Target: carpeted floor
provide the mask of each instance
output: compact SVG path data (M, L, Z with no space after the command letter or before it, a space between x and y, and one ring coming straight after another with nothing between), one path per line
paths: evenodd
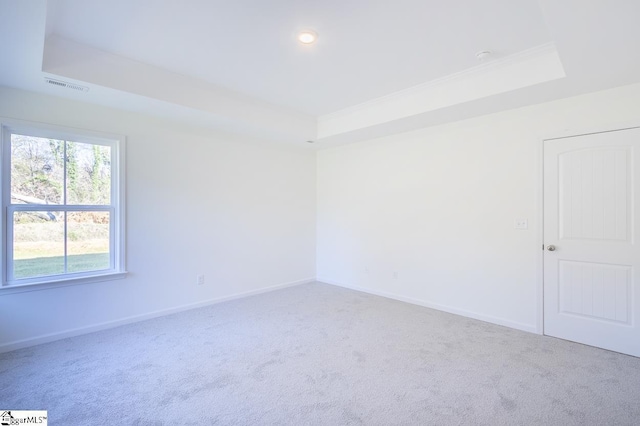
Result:
M640 359L551 338L543 337L445 313L319 283L294 287L0 355L0 409L47 409L51 425L348 425L640 425Z

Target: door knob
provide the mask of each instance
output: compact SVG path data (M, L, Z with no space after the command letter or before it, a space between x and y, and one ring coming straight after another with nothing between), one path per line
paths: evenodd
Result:
M549 245L546 247L548 251L555 251L556 249L557 248L553 245Z

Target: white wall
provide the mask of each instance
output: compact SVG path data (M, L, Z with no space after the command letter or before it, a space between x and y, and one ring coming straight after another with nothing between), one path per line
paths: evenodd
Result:
M126 135L127 211L127 279L14 294L0 293L0 351L53 339L177 308L280 285L312 279L315 275L315 153L304 150L232 140L207 131L194 129L141 115L0 87L0 116ZM206 285L196 286L197 274L205 274Z
M318 280L398 298L530 331L540 331L541 189L541 138L631 122L640 123L640 84L496 114L318 152ZM530 229L523 231L514 229L514 218L528 218Z
M0 87L0 116L126 135L127 139L127 279L14 294L0 294L0 351L6 350L240 294L310 279L315 275L316 248L319 280L358 288L531 331L539 327L540 191L540 149L542 137L628 123L640 124L640 84L317 152L317 212L316 207L316 157L313 152L235 140L206 131L141 115ZM516 216L530 219L527 232L513 229ZM206 274L206 286L195 285L196 274Z

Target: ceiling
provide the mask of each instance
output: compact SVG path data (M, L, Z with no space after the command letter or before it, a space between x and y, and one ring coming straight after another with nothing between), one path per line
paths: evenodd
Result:
M393 0L325 0L321 2L282 0L186 0L176 1L138 0L0 0L0 16L4 17L0 32L1 61L8 65L0 67L0 85L35 91L182 120L194 124L272 140L298 144L314 139L316 147L331 146L574 95L640 81L640 29L633 20L640 14L640 1L568 0ZM87 86L88 92L78 92L45 84L44 76ZM308 47L297 42L294 35L303 28L317 31L319 41ZM481 62L474 54L484 49L494 53Z
M102 50L133 59L312 115L326 114L478 65L474 53L489 48L504 56L552 41L550 34L536 0L451 0L438 2L421 0L325 0L321 1L263 0L226 1L194 0L168 1L146 0L59 0L52 3L55 7L50 28L52 33ZM296 43L295 32L305 28L313 28L320 36L314 47Z

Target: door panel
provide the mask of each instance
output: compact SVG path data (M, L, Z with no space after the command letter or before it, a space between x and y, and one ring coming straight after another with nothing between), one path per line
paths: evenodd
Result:
M622 265L599 264L586 262L564 261L559 262L559 312L626 324L630 324L631 314L630 310L631 306L630 290L631 286L631 267Z
M637 272L640 265L640 251L635 243L638 239L637 215L640 211L639 177L635 169L640 162L640 130L638 128L544 141L544 247L555 246L555 251L544 250L544 334L633 355L640 356L640 284Z
M630 174L627 166L630 159L630 149L612 147L571 151L559 154L560 228L560 239L612 240L627 241L629 237L627 221L631 205L630 182Z

